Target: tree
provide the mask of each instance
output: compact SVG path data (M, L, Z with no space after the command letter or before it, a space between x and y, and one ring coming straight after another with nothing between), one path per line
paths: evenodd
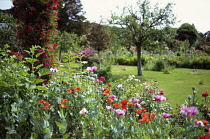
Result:
M183 41L188 40L191 46L195 43L198 37L198 32L193 24L192 25L188 23L185 23L181 25L177 30L177 34L176 39Z
M83 12L83 8L80 0L60 0L59 2L60 6L58 10L59 15L60 19L58 22L58 30L60 30L62 32L66 31L66 32L70 33L74 33L80 35L84 34L85 30L85 24L87 23L83 22L87 19L84 16L85 12Z
M175 19L174 15L172 13L172 3L168 3L165 7L161 8L158 7L157 3L153 8L150 6L150 2L147 0L143 0L145 1L138 0L137 3L137 7L135 8L131 6L124 7L122 14L119 17L115 14L112 15L112 19L110 20L110 24L119 25L123 28L124 28L127 33L132 39L133 44L136 46L137 52L137 61L138 71L137 76L143 76L142 72L141 55L142 47L148 38L153 32L154 28L166 26L174 23Z
M90 46L96 50L97 52L102 51L108 48L109 43L110 41L110 37L108 31L105 27L105 26L95 23L91 23L90 26L90 33L87 37L88 41L90 42Z

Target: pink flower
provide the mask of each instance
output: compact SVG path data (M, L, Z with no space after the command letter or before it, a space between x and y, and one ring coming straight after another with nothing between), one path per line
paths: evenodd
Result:
M172 115L167 113L166 113L162 113L162 117L164 118L168 118Z
M82 115L84 115L88 113L87 109L85 108L83 108L79 113Z
M141 105L140 104L136 104L136 108L141 108Z
M113 111L111 112L115 112L116 111L112 108L114 107L108 106L106 106L107 109Z
M116 109L115 112L117 115L125 115L125 111L120 109Z
M206 97L210 94L207 92L203 92L202 95L204 97Z
M95 72L97 69L97 67L95 66L91 67L87 67L87 70L90 72Z
M98 79L101 80L102 82L106 80L104 76L102 76Z
M166 101L166 97L161 96L157 95L156 97L155 95L155 101Z
M114 95L109 95L109 98L113 99L112 100L116 99L116 96Z
M122 84L121 84L116 87L119 89L123 88L122 87Z
M202 121L197 121L194 125L194 127L201 127L202 126L203 128L204 125Z

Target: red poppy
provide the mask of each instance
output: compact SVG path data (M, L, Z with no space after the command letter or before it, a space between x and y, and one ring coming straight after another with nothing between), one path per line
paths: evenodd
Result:
M59 108L66 108L67 106L63 104L59 105Z
M74 88L74 90L81 91L83 90L79 87L76 88Z
M109 103L113 103L114 100L110 98L108 98L107 101Z
M49 109L49 106L45 106L43 107L41 108L43 109Z
M75 93L74 90L68 89L64 89L67 91L73 94Z
M121 106L121 104L120 103L116 103L112 105L117 108Z
M65 103L69 100L67 99L63 99L59 102L61 103Z

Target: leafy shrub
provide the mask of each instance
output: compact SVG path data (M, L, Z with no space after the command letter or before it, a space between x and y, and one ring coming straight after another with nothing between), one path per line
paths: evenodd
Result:
M166 62L162 60L157 60L159 61L156 61L154 66L153 69L155 71L163 71L167 66Z

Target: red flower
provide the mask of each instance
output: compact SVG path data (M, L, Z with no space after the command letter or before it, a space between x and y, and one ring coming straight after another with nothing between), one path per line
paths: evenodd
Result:
M67 91L73 94L75 93L74 90L68 89L64 89Z
M49 109L49 106L45 106L43 107L41 108L43 109Z
M69 100L68 99L64 99L64 98L59 102L61 103L65 103Z
M59 105L59 108L66 108L67 106L63 104Z
M74 88L74 90L81 91L83 90L79 87L76 88Z
M37 102L37 103L41 103L47 106L50 106L51 105L48 101L42 100L38 101Z
M114 100L110 98L109 97L106 101L109 103L113 103Z

